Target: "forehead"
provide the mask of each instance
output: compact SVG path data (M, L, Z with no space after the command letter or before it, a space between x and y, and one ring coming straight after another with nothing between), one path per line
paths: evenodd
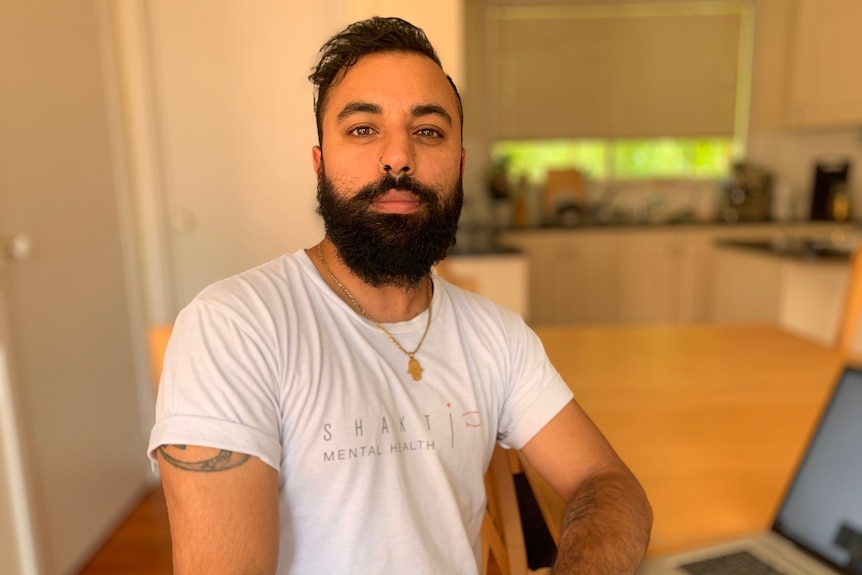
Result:
M435 104L444 107L456 123L459 117L456 95L444 72L434 61L424 55L410 52L387 52L370 54L362 57L329 89L323 117L334 118L347 103L359 101L379 104L384 111L407 110L418 104Z

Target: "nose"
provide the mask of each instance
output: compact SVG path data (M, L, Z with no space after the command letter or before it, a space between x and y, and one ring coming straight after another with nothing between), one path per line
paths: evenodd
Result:
M400 178L403 175L411 175L415 170L415 155L413 149L413 144L408 137L402 137L394 136L387 139L384 146L380 149L380 155L378 159L378 165L382 171L388 172L396 178Z

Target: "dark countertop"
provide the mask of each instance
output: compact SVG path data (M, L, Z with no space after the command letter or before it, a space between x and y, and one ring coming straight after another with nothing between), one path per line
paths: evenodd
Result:
M448 252L449 255L461 255L465 256L518 254L522 252L517 249L503 245L497 241L497 237L498 231L490 227L478 226L460 226L456 235L456 243Z
M710 229L715 230L724 230L754 228L784 227L833 225L845 232L862 231L859 223L848 222L844 223L800 220L779 222L771 221L760 221L729 223L722 221L673 221L658 223L586 223L575 226L549 226L496 228L476 225L459 227L456 238L456 243L448 252L453 255L480 255L513 254L521 253L521 250L502 244L498 239L500 235L542 233L594 232L599 231L618 232L624 230L653 230L657 231ZM804 245L799 240L792 246L790 240L783 239L771 241L741 241L723 240L718 243L725 245L765 251L786 257L806 259L841 258L846 260L849 256L849 251L842 251L834 246L836 253L830 253L830 245L821 240L807 240L814 247Z
M669 220L660 222L586 222L571 226L559 225L550 225L504 228L499 231L508 233L514 232L559 231L595 230L644 229L663 229L686 228L690 229L705 228L722 228L726 229L767 226L825 225L832 224L838 226L862 227L862 222L837 222L804 220L782 221L765 220L757 221L749 221L730 223L723 220Z
M504 255L519 254L523 251L509 247L500 245L495 243L487 245L467 245L467 246L457 243L448 251L448 255L455 256L485 256Z
M851 253L850 247L833 244L822 240L781 238L768 241L744 241L722 240L717 241L716 245L720 247L736 248L745 250L758 252L785 258L804 261L821 261L844 262L849 261Z

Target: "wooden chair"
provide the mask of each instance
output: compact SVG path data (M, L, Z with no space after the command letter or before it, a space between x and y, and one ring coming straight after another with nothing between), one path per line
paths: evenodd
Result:
M836 347L844 354L852 354L862 312L862 243L855 248L851 256L850 267L844 306L839 321L839 329Z
M485 479L488 502L481 529L482 545L482 575L502 574L513 575L544 574L550 572L549 567L534 571L529 569L521 519L517 498L509 451L496 445Z
M163 366L164 355L172 330L172 324L159 324L151 326L148 330L148 349L153 389L157 392Z

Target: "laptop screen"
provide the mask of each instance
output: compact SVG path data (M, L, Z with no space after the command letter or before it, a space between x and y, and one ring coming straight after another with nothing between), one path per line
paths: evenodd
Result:
M850 573L862 573L862 370L847 368L840 379L777 516L773 529L833 564L841 570Z

